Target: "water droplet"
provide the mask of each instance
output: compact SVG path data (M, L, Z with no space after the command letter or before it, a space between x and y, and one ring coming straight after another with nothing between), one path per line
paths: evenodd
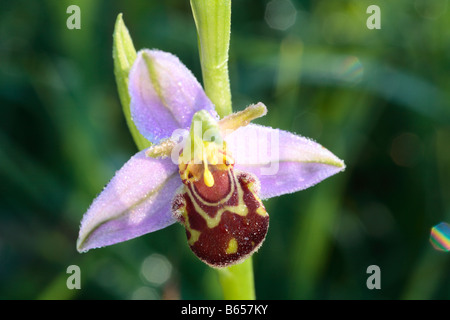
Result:
M433 246L436 250L448 252L450 251L450 226L448 223L442 222L432 228L431 230L430 241Z
M266 8L265 17L266 22L271 28L284 31L291 27L295 23L297 14L297 10L296 9L290 0L273 0L267 4Z
M164 284L170 277L172 270L172 266L170 262L163 256L159 254L152 254L146 258L143 262L141 266L141 273L144 278L151 284L158 286Z
M159 295L155 289L149 287L145 287L146 286L138 288L134 291L131 297L132 300L157 300L160 298Z

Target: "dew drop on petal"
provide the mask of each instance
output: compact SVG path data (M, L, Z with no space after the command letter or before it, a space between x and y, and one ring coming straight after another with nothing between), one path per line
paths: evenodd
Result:
M432 228L431 230L430 241L433 246L436 250L448 252L450 251L450 226L448 223L442 222Z

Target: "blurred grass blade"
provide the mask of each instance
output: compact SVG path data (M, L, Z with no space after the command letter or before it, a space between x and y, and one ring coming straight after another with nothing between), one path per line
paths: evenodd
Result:
M145 149L150 146L150 142L147 140L140 134L131 118L130 105L130 96L128 90L128 75L137 55L131 38L122 18L122 14L119 14L116 21L113 37L113 48L114 70L119 96L128 127L137 146L141 150Z

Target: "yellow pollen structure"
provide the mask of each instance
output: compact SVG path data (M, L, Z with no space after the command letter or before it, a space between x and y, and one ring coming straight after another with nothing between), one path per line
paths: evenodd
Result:
M215 143L208 142L204 142L204 155L209 163L212 165L216 165L218 163L217 160L218 148L215 144Z
M180 159L179 168L180 176L183 181L196 182L203 177L204 184L211 189L215 184L214 177L209 167L212 166L217 170L228 170L234 163L233 158L222 149L222 147L213 142L203 141L201 147L199 147L200 152L194 153L194 157L190 161L186 163L186 159L184 159L184 153L181 154L179 158Z
M212 174L208 168L208 154L207 156L208 150L208 145L205 145L206 149L203 153L204 175L203 173L204 182L207 187L212 187L214 184L214 179L212 175Z
M232 238L229 242L226 250L226 254L233 254L237 252L238 248L238 244L236 239L234 238Z
M205 185L208 187L213 187L214 185L214 179L211 172L209 171L208 166L206 163L204 166L204 174L203 176Z

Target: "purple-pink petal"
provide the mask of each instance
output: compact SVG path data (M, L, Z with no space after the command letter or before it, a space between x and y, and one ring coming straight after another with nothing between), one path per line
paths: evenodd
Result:
M156 143L165 138L169 138L175 129L189 129L194 112L204 109L215 115L214 106L208 98L200 84L189 69L174 55L163 51L146 49L138 52L137 58L134 63L129 76L129 91L131 99L131 116L141 134L151 142Z
M181 184L177 166L173 164L170 158L162 159L147 158L143 150L134 156L119 170L101 193L94 201L84 216L81 224L77 246L78 251L84 252L90 249L106 246L125 241L163 228L175 222L171 213L171 201L177 189Z
M344 162L319 144L309 139L278 129L251 124L236 131L226 136L227 145L235 160L235 169L252 173L257 176L260 181L261 186L260 197L265 199L302 190L312 186L325 179L345 169Z

